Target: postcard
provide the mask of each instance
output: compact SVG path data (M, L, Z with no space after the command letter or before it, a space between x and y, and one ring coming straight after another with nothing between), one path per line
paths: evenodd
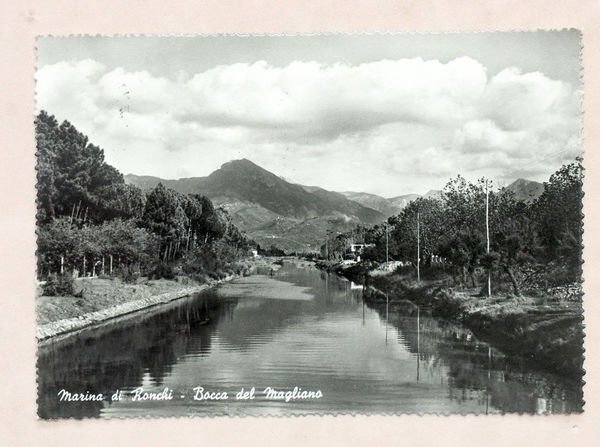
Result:
M524 32L252 35L44 36L37 39L35 136L37 163L37 264L36 277L38 416L43 419L129 417L402 414L567 414L584 412L583 243L583 170L581 31L565 30Z

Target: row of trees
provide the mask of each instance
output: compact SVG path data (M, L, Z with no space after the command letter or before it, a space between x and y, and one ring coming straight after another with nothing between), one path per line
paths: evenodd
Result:
M489 180L483 179L473 183L459 176L446 185L440 199L420 198L412 202L397 215L390 217L386 223L372 227L358 227L351 233L342 234L336 237L338 244L329 244L339 249L351 240L375 244L364 252L365 259L380 261L386 260L386 248L390 259L410 262L415 266L417 255L417 239L419 239L420 264L425 270L442 267L452 273L456 279L466 285L478 286L478 271L505 278L511 285L515 294L520 294L522 283L556 285L581 281L583 218L582 209L583 191L582 187L583 175L582 159L578 159L572 163L565 165L549 178L540 197L530 202L517 200L513 192L505 188L495 189ZM486 218L486 190L489 191L489 213L490 251L487 251ZM417 238L417 219L419 223L419 234Z
M90 143L87 137L66 121L59 125L55 118L42 110L36 120L37 152L38 159L37 212L38 238L38 275L42 277L52 273L77 271L81 274L109 269L108 265L113 266L115 271L134 268L139 271L168 271L174 266L184 267L189 271L223 267L222 263L213 262L219 252L226 259L233 261L247 251L249 241L233 224L225 210L215 208L207 197L196 194L182 194L159 185L147 192L133 185L125 184L122 174L105 162L103 150ZM156 269L160 264L172 267Z

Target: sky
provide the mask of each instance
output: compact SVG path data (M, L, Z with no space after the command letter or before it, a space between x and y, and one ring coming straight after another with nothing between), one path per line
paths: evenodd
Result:
M36 107L72 123L105 151L107 161L124 173L172 178L206 176L231 159L246 158L291 182L339 191L361 191L389 197L438 189L458 173L471 180L485 176L502 186L520 177L543 182L564 163L582 154L580 33L573 30L497 33L304 35L288 36L52 37L37 38Z

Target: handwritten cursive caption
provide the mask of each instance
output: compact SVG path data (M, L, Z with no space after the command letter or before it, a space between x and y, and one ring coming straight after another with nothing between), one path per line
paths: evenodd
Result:
M248 400L254 400L258 397L267 400L273 400L289 402L298 400L319 399L323 397L322 390L305 390L296 386L292 389L278 389L267 387L257 393L256 387L246 389L242 387L239 392L230 395L227 391L209 390L201 386L197 386L192 389L192 394L175 393L173 389L166 387L160 391L147 391L142 386L129 391L116 390L113 394L93 393L87 391L83 393L72 392L62 389L57 393L58 401L65 402L100 401L107 400L110 395L110 401L118 401L130 398L134 402L157 401L168 401L176 399L185 399L191 396L194 401Z

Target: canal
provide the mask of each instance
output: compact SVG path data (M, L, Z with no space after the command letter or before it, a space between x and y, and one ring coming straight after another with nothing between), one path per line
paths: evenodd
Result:
M90 331L40 348L38 359L38 396L39 414L41 418L216 415L281 415L331 412L340 413L567 413L582 410L582 397L579 385L559 376L539 371L520 359L506 356L478 339L466 329L430 316L427 311L409 303L371 308L362 301L362 288L344 279L318 270L311 265L289 262L277 271L243 278L121 323ZM267 387L279 391L311 391L313 397L305 399L267 399L263 392ZM158 393L167 388L173 398L164 400L134 400L132 391L140 388L149 393ZM102 400L61 401L58 394L63 389L72 393L103 394ZM213 393L227 393L227 400L195 400L198 388ZM235 399L243 387L245 392L255 388L254 399Z

